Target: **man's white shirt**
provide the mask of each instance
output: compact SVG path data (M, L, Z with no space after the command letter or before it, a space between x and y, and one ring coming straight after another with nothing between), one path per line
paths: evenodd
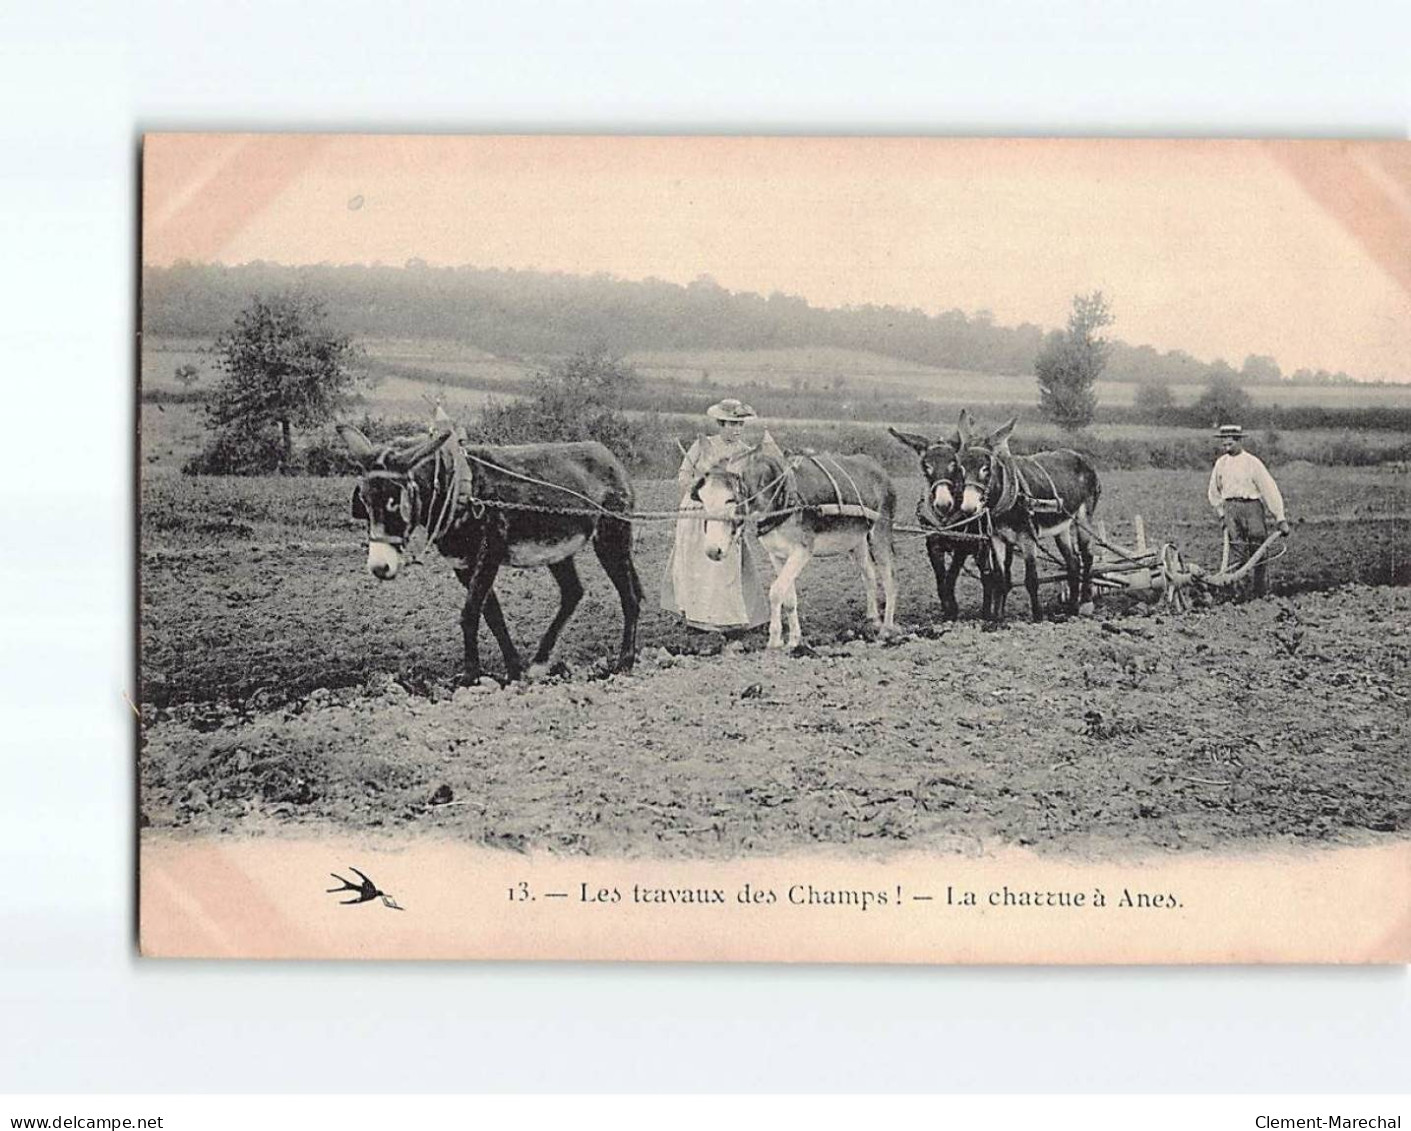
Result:
M1208 490L1208 498L1211 505L1223 515L1225 500L1238 498L1259 499L1276 522L1284 521L1284 504L1277 485L1261 460L1247 451L1236 454L1225 454L1216 459Z

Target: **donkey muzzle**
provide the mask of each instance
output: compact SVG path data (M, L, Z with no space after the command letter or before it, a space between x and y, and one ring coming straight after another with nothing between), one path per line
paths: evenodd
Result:
M968 516L979 512L982 508L984 499L982 490L977 486L970 484L966 484L960 500L960 511Z
M367 571L376 578L385 581L395 578L401 565L401 555L397 548L385 542L371 542L368 546Z

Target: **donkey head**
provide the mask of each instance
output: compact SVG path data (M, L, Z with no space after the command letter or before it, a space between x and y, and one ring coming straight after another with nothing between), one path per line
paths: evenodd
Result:
M368 572L380 580L392 580L401 567L406 545L415 526L425 521L422 491L415 473L418 467L435 456L452 435L450 431L408 445L375 447L357 428L340 424L338 431L353 458L365 469L352 492L352 518L368 523Z
M952 487L958 500L959 511L964 515L973 515L994 502L1000 457L1009 457L1008 439L1017 421L1017 417L1011 417L1009 421L981 439L974 440L958 453L952 478Z
M755 447L741 454L729 457L711 467L691 492L691 498L702 504L706 516L704 522L704 550L712 562L721 560L742 532L748 514L769 509L776 492L770 489L782 485L785 473L773 459Z
M957 430L950 437L931 440L917 434L904 432L889 427L888 432L921 455L921 471L927 483L926 501L936 517L945 517L955 509L960 498L954 487L954 480L958 470L957 457L971 441L973 422L968 409L961 409Z

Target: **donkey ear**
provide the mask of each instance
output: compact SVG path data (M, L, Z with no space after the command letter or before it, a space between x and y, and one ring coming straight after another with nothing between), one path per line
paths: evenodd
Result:
M361 431L351 425L339 424L336 429L354 459L366 467L372 464L378 455L378 449L374 447Z
M354 486L351 501L351 514L354 521L366 521L370 518L363 495L360 482Z
M996 430L986 439L985 444L993 450L1008 453L1008 439L1017 422L1017 416L1014 416Z
M385 461L387 467L391 470L404 472L434 454L453 437L453 431L447 430L432 438L402 451L388 454Z
M924 454L927 449L932 446L932 442L924 437L916 434L903 432L889 426L887 431L897 439L920 454Z
M957 447L968 447L972 436L973 422L968 408L960 411L956 436L958 442Z

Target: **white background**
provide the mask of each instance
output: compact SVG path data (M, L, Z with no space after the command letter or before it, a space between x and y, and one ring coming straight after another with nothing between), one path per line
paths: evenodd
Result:
M226 3L8 5L0 16L0 344L5 396L0 552L0 1091L807 1089L1334 1091L1411 1091L1411 985L1401 969L956 969L139 963L133 949L131 711L133 357L137 136L142 129L329 128L352 130L1406 136L1411 110L1411 13L1388 3L1182 4L1054 3L564 4Z

